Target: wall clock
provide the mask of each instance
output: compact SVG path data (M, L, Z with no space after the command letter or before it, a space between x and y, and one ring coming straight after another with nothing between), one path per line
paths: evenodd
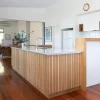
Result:
M88 11L90 7L90 6L87 2L85 5L84 3L83 9L84 11Z

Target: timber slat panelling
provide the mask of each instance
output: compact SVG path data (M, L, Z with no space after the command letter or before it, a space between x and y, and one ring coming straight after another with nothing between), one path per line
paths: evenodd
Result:
M14 48L12 48L12 65L14 70L15 70L20 74L34 86L45 95L48 97L52 94L62 92L62 91L66 91L70 89L76 88L80 86L81 86L80 81L81 77L80 73L82 68L81 69L82 65L82 53L74 54L56 55L45 55L37 53L29 52L22 50Z

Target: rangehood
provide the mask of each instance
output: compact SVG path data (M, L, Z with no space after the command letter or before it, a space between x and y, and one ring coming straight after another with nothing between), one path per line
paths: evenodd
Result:
M91 30L94 31L100 31L100 30Z

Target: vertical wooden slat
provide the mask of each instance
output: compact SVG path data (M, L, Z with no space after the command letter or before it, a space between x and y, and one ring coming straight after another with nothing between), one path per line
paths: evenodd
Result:
M62 91L69 90L69 89L81 86L81 81L80 74L82 70L81 71L82 67L81 65L82 63L82 53L78 54L74 54L56 55L45 55L37 53L29 52L23 50L12 48L12 63L13 69L20 73L20 74L34 86L38 89L43 93L48 96L51 94L57 93Z

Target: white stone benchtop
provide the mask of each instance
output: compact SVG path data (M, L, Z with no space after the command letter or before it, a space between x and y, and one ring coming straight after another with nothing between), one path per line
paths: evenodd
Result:
M48 49L41 48L37 48L37 49L33 47L27 47L21 48L11 47L14 48L22 50L29 52L37 53L47 55L56 55L69 54L73 54L82 53L82 51L78 51L74 49L52 49L48 48Z

